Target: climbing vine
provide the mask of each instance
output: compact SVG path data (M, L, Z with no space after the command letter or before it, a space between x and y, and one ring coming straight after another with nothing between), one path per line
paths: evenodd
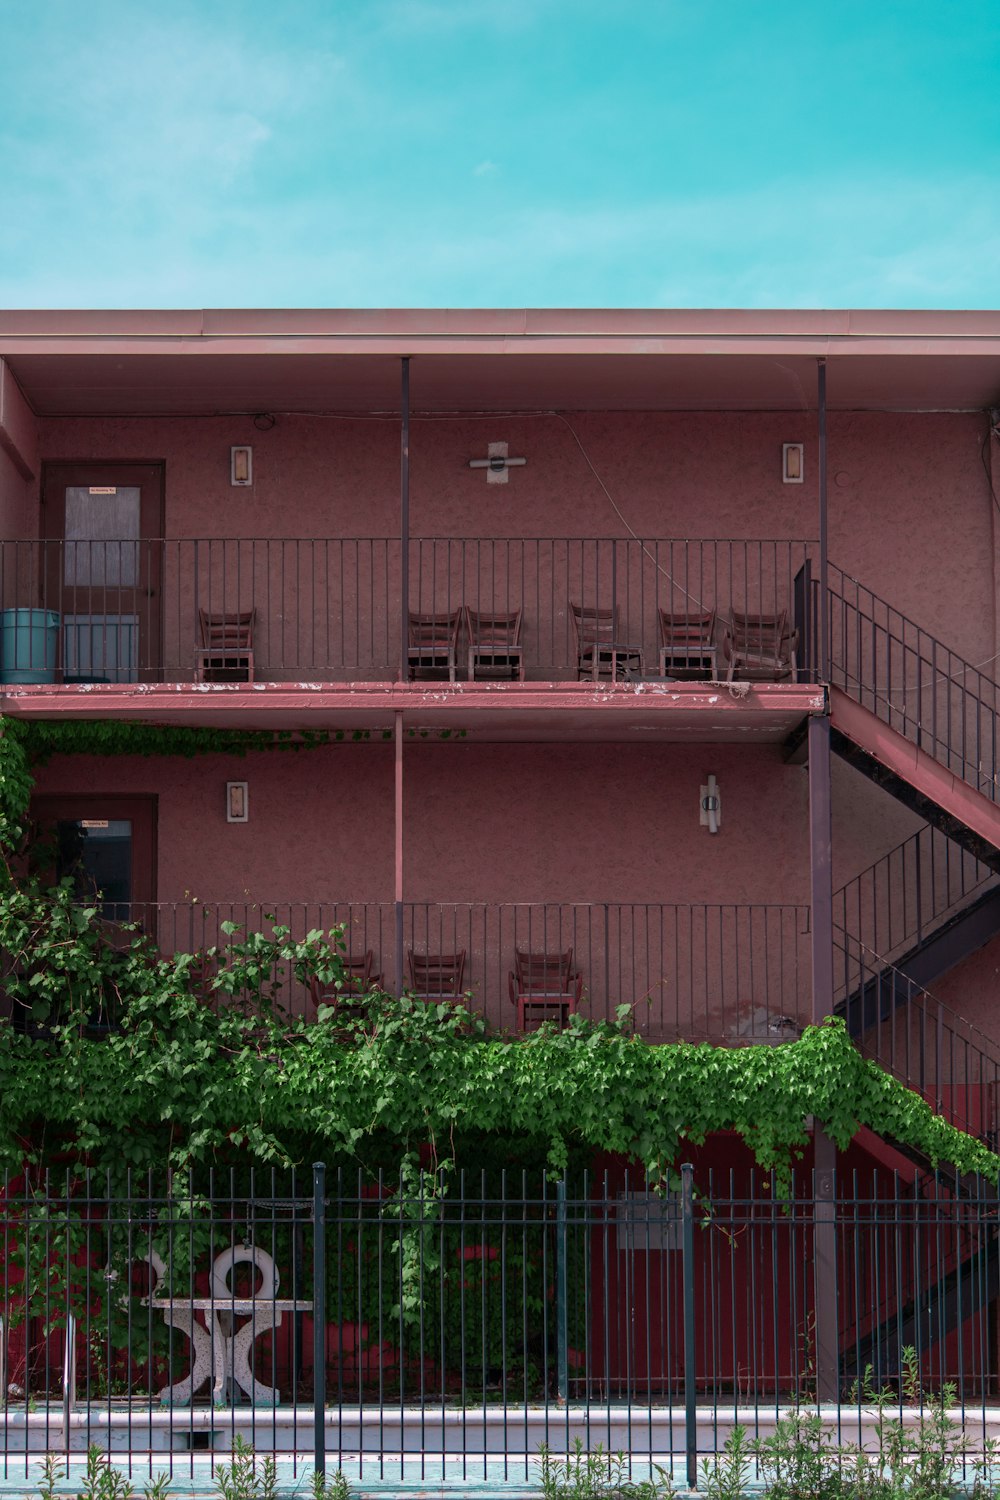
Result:
M654 1181L670 1173L685 1146L727 1129L741 1136L759 1163L783 1181L808 1140L806 1118L815 1116L842 1149L862 1124L966 1172L999 1173L1000 1159L935 1114L921 1098L861 1056L839 1021L808 1029L796 1043L731 1049L691 1044L651 1045L632 1033L626 1007L614 1024L573 1017L569 1026L516 1038L488 1033L483 1021L461 1009L375 995L358 1006L321 1008L318 1025L288 1016L282 1004L290 983L343 984L339 933L228 932L224 943L206 953L163 956L142 933L110 935L95 906L79 906L67 884L45 892L8 874L0 900L0 941L10 1015L0 1021L0 1159L13 1168L60 1153L118 1173L126 1167L195 1166L234 1154L262 1163L295 1163L317 1155L366 1164L383 1158L455 1160L469 1141L532 1143L552 1171L563 1171L573 1152L609 1151L642 1162ZM163 731L137 726L80 725L64 731L6 720L0 735L0 839L8 850L20 840L30 794L32 759L68 745L164 754ZM221 748L216 731L186 731L186 754Z

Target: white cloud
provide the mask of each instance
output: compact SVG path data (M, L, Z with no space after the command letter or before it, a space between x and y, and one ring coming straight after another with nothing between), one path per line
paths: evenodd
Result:
M473 170L473 175L477 177L482 177L494 174L498 169L495 163L487 159L477 164Z

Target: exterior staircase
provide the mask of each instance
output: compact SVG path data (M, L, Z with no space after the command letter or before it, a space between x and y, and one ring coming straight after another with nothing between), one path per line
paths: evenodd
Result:
M998 790L997 718L1000 686L842 571L831 566L829 576L831 749L927 821L927 826L836 894L835 911L838 1009L857 1045L959 1127L996 1148L994 1112L1000 1093L1000 1045L933 996L928 987L1000 933L1000 794ZM895 1175L897 1197L912 1201L914 1213L942 1213L940 1255L932 1268L913 1269L851 1329L840 1368L845 1385L868 1378L877 1386L900 1372L903 1348L928 1350L946 1339L1000 1295L1000 1232L996 1224L997 1184L933 1172L921 1155L894 1141L857 1142ZM816 624L815 597L805 629Z

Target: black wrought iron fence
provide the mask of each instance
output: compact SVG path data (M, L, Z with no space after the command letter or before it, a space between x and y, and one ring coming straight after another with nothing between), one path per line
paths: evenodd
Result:
M46 1451L79 1461L91 1442L131 1470L206 1477L240 1439L290 1465L338 1466L360 1480L535 1479L540 1449L623 1449L640 1472L653 1459L690 1478L699 1455L716 1450L737 1421L765 1434L788 1404L816 1404L821 1387L838 1398L819 1408L839 1433L871 1422L865 1407L880 1389L905 1407L904 1368L927 1394L951 1382L960 1412L984 1424L998 1392L994 1304L1000 1285L996 1185L925 1174L914 1182L874 1166L837 1177L832 1218L816 1214L811 1173L799 1170L786 1197L755 1168L683 1167L676 1190L653 1190L641 1171L619 1163L552 1182L541 1169L465 1168L440 1176L314 1169L284 1174L235 1170L167 1181L87 1173L5 1176L0 1206L4 1477L28 1478ZM836 1328L832 1351L815 1343L818 1298Z

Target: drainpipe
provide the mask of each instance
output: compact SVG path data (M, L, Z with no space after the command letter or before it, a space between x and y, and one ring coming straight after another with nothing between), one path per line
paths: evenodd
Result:
M819 653L820 681L829 682L830 658L829 624L830 620L828 584L828 510L826 360L821 358L818 362L818 522L819 544Z
M401 362L401 462L400 485L400 651L399 680L404 683L407 679L408 626L409 604L409 526L410 434L409 357L402 357Z
M394 714L394 754L395 766L394 789L394 826L395 834L394 859L395 936L396 940L395 992L398 997L403 992L403 940L404 920L403 897L403 740L402 711L398 710Z
M408 679L409 553L410 408L410 357L401 357L401 374L400 565L400 645L399 680L404 683ZM402 712L397 710L394 715L395 784L394 800L395 812L394 880L396 953L395 970L395 994L402 994L404 978L403 943L404 923L403 900L403 809Z

